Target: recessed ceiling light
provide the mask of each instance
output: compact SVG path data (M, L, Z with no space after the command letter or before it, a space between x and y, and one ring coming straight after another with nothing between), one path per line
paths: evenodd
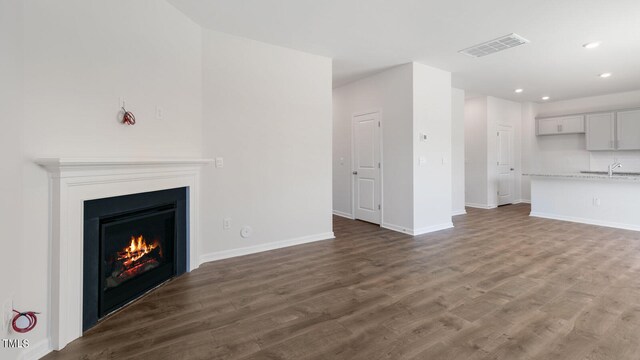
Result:
M523 89L519 88L517 89L515 89L515 93L522 93L523 91Z
M547 101L545 100L548 100L551 98L549 96L544 96L540 99Z
M611 76L613 74L609 73L601 73L603 74L599 74L599 77L603 78L607 78Z
M584 44L583 45L584 48L588 49L592 49L597 47L601 45L601 42L599 41L595 41L597 42L592 42Z

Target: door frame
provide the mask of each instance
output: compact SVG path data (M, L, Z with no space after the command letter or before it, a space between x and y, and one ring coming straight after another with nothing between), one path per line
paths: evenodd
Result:
M380 162L379 177L380 217L380 222L379 226L384 223L384 188L383 186L384 182L383 177L384 172L383 149L383 135L384 123L382 117L382 109L372 109L368 111L356 112L352 113L350 121L351 139L351 161L349 174L351 181L351 213L354 220L356 219L355 204L356 191L355 186L355 178L352 173L355 171L355 140L354 119L359 116L374 114L378 114L378 121L380 122L378 139L379 143L378 149Z
M515 129L513 125L500 123L496 127L496 131L498 132L507 128L511 135L510 140L509 149L510 147L509 155L510 159L509 160L511 168L514 168L514 171L510 171L511 175L510 187L511 191L510 198L511 202L503 204L500 204L500 198L499 191L500 187L499 180L499 164L495 165L496 173L498 176L496 187L497 192L496 197L496 206L500 206L514 204L518 201L515 197L516 182L515 165L515 158L514 154L515 146ZM498 150L499 134L496 138L496 150ZM498 155L498 151L496 151L496 158Z

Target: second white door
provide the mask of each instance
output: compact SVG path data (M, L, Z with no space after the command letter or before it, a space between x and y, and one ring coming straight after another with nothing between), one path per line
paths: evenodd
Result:
M377 224L380 224L381 214L381 196L380 175L381 171L380 154L380 123L379 114L377 112L353 116L353 165L352 169L353 181L353 192L354 218Z
M511 127L503 126L498 126L497 137L497 164L498 182L497 187L498 205L510 204L514 202L514 183L515 179L513 159L513 131Z

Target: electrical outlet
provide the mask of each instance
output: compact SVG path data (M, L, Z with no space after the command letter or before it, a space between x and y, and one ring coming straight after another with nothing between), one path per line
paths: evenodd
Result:
M215 160L215 167L218 168L222 168L224 165L224 161L222 157L216 157Z
M223 221L223 230L230 230L232 226L232 219L230 218L224 218Z
M247 238L251 236L253 231L253 229L249 226L243 226L241 229L241 230L240 234L242 238Z

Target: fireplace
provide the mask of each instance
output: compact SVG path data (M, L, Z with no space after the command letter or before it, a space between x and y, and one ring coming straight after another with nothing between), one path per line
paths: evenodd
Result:
M84 201L84 241L83 306L83 331L87 330L108 314L119 309L162 283L186 271L187 237L187 188L180 188L145 193Z
M81 337L84 331L98 322L98 294L99 222L100 218L156 207L164 203L176 203L176 239L177 245L174 249L176 260L176 276L186 267L186 272L198 268L202 258L198 248L199 240L199 216L200 176L202 167L212 163L212 159L190 158L42 158L33 160L48 172L50 184L50 235L51 239L49 263L50 273L50 286L48 326L48 333L51 346L54 350L60 350L74 340ZM164 201L153 201L136 203L127 211L118 210L119 205L112 208L108 200L101 206L90 207L96 199L116 199L121 196L152 193L167 189L181 189L180 200L175 200L175 194ZM108 209L105 213L97 211L90 215L95 209ZM85 253L91 248L90 254Z

